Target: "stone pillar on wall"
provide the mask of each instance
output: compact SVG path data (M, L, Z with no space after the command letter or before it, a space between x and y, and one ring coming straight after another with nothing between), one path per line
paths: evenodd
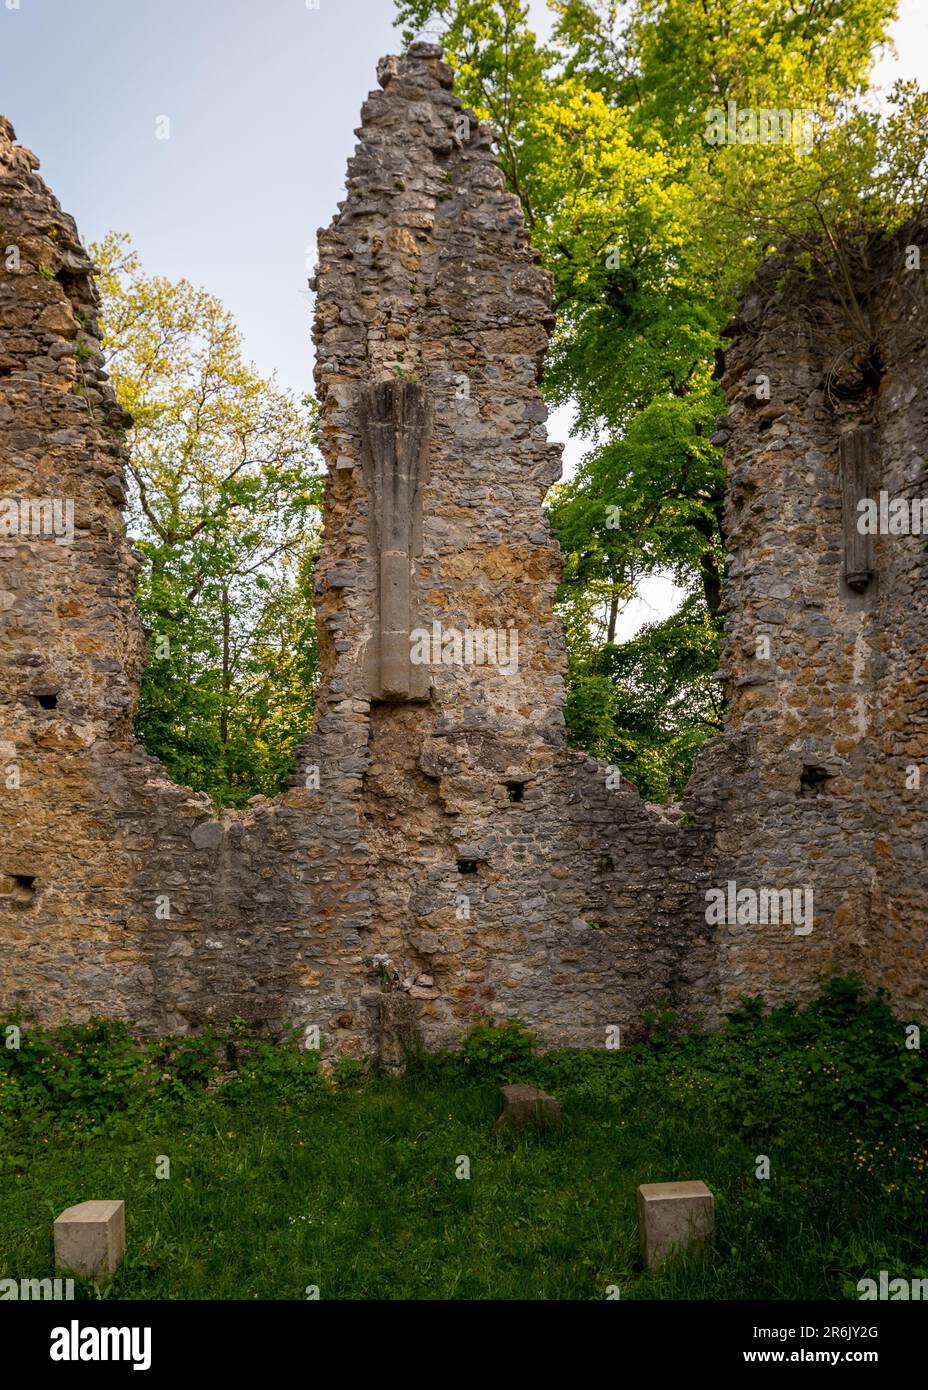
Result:
M872 497L871 479L875 476L873 469L873 431L869 428L852 428L841 434L839 443L840 465L840 478L842 494L844 546L844 578L848 586L856 592L864 592L873 577L873 542L870 533L861 529L860 500Z
M642 1010L659 989L672 994L691 931L682 904L692 899L692 880L675 869L680 831L603 766L568 749L562 710L566 656L561 626L551 610L562 563L541 505L560 471L560 447L548 441L538 384L551 316L551 279L529 241L519 201L506 187L489 132L458 101L439 49L422 43L378 66L381 89L365 101L344 202L330 227L320 233L315 335L321 445L328 463L325 540L316 573L322 673L317 724L305 756L343 787L342 768L357 779L348 796L321 793L309 803L323 822L357 835L368 868L354 912L374 1054L395 1010L383 1001L375 957L412 1004L426 1046L454 1040L479 1015L520 1016L550 1041L602 1043L611 1024L633 1037ZM410 500L395 510L392 537L387 505L394 487ZM420 638L411 664L408 655L413 632ZM332 906L343 922L351 906Z
M418 383L399 381L377 383L361 393L359 401L363 462L372 518L371 539L379 561L376 631L365 653L368 692L373 699L402 700L427 698L430 685L428 667L411 661L416 599L412 570L422 544L422 497L426 479L431 427L431 405L427 394Z

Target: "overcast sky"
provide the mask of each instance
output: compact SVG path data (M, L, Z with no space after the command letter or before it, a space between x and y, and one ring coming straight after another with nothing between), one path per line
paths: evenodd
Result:
M244 334L246 356L300 394L312 387L311 298L305 281L314 262L316 230L329 222L344 191L345 164L353 150L361 103L376 83L376 59L400 47L392 0L317 0L257 0L0 0L0 111L11 119L20 141L40 156L42 174L66 210L75 217L84 242L99 239L108 229L130 232L147 271L199 283L218 295L234 314ZM928 73L928 2L903 0L896 32L901 61L881 63L881 78ZM560 411L549 423L551 438L566 440L570 414ZM548 28L545 0L532 0L533 21L543 34ZM170 139L156 139L158 118L170 120ZM575 440L566 452L572 462L583 447Z

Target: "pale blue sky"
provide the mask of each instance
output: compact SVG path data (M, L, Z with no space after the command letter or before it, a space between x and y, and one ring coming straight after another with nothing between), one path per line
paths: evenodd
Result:
M389 0L320 0L319 10L307 10L305 0L20 0L20 11L6 11L0 0L0 109L11 118L19 139L40 156L43 175L88 241L113 228L131 233L147 270L202 284L229 305L243 330L247 352L265 373L277 368L281 382L301 391L312 387L307 245L336 209L363 99L374 86L377 57L398 47ZM170 116L170 139L156 139L156 117Z
M203 285L227 303L243 331L246 354L267 374L276 369L281 383L300 392L312 388L311 298L306 284L318 227L328 224L342 195L346 161L353 150L361 103L376 84L376 59L400 47L392 0L318 0L318 10L296 0L0 0L0 110L11 119L20 140L40 157L43 175L88 242L111 229L130 232L147 270ZM903 0L896 35L901 60L881 63L880 77L927 75L928 2ZM548 424L551 438L567 439L571 412L559 411ZM659 611L673 605L673 593L656 580L653 596ZM531 0L535 28L547 32L545 0ZM623 626L630 630L654 613L630 611ZM156 139L156 120L170 118L170 139ZM571 464L582 451L581 441L570 441L565 455Z

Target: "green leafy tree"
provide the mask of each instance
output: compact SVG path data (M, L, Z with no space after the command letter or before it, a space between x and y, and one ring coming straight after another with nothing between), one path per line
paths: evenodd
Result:
M242 361L240 336L231 316L216 297L186 282L146 276L127 236L112 234L92 250L100 270L104 341L116 397L134 419L129 434L129 530L143 559L137 597L150 646L135 728L146 749L161 759L175 780L207 792L217 801L241 804L254 793L274 794L285 785L295 749L311 718L316 662L311 566L318 535L321 481L314 460L314 409L310 401L299 402Z

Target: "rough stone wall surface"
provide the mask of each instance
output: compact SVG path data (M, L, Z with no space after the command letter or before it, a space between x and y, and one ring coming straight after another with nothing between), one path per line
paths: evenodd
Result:
M689 794L714 797L717 804L713 883L812 887L815 925L807 936L781 926L725 925L719 938L718 987L723 1008L742 994L762 992L770 1000L809 996L819 974L858 970L872 987L885 987L901 1009L925 1008L928 864L925 792L911 783L924 780L928 741L924 655L928 626L925 534L879 534L873 540L873 577L861 591L846 583L840 442L864 430L873 442L867 496L914 499L928 495L928 422L924 270L907 269L906 246L926 243L924 222L870 249L866 271L851 269L855 300L797 273L783 278L783 264L767 266L742 308L724 379L730 411L721 424L728 462L726 636L722 665L729 705L728 730L697 766ZM708 775L716 764L729 767L722 798Z
M864 420L875 428L883 486L912 491L925 450L923 290L892 275L899 248L888 247L874 304L885 368L877 397L846 376L854 339L838 305L792 281L784 291L763 277L745 307L728 363L729 568L724 676L731 706L727 731L705 747L682 806L655 809L565 743L563 633L550 612L561 561L540 504L560 470L559 448L547 442L538 378L550 324L550 281L530 247L517 200L506 191L489 132L460 107L438 49L419 43L402 59L384 59L364 111L343 205L319 241L315 338L326 484L325 541L315 575L322 669L318 709L290 792L217 817L205 797L175 786L131 736L144 643L133 600L136 563L121 524L125 462L121 420L101 366L91 268L73 226L35 172L36 160L0 125L0 242L19 251L0 277L0 498L74 499L73 542L32 534L0 535L0 1007L49 1021L119 1013L147 1032L182 1031L237 1014L270 1032L315 1023L329 1050L397 1064L405 1042L453 1043L477 1016L520 1017L550 1044L602 1046L610 1024L634 1039L642 1011L660 998L710 1024L741 994L808 995L820 970L858 968L908 1006L924 1005L925 803L905 786L906 767L925 758L924 548L916 537L877 539L874 579L862 594L843 586L838 436ZM814 931L798 937L790 925L707 925L705 890L731 880L744 887L814 886ZM430 661L404 672L396 662L408 632L502 634L501 662ZM770 377L768 401L752 391L757 373ZM757 635L770 636L770 660L756 659Z

